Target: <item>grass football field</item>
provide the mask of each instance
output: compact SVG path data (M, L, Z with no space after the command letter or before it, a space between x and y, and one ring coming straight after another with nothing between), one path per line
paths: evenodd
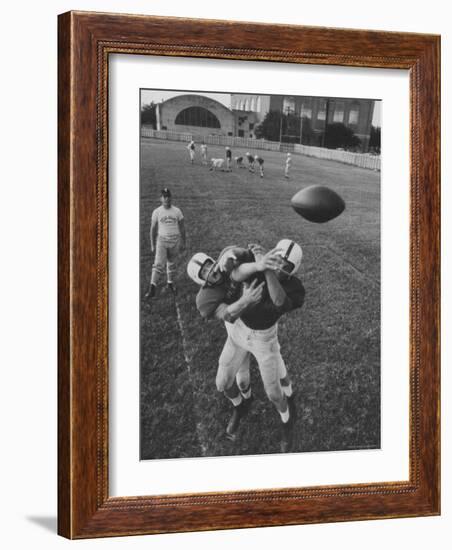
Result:
M249 414L242 422L237 439L233 443L225 438L224 431L231 412L231 403L215 389L216 365L227 334L220 321L204 321L196 310L195 299L198 288L186 275L186 264L193 253L202 251L214 257L227 245L257 242L270 249L282 238L292 238L302 246L304 255L300 275L306 290L304 307L282 317L278 325L281 350L294 386L298 413L293 452L325 451L380 448L380 173L334 162L294 154L290 180L284 178L285 153L260 151L265 161L265 178L234 167L233 173L213 172L201 164L198 151L195 165L190 164L185 144L144 138L141 143L140 254L141 315L140 319L141 417L141 459L279 453L280 417L264 393L256 363L252 361L252 387L255 399ZM187 233L187 250L179 257L176 298L162 285L156 299L149 303L144 300L152 267L149 236L151 213L159 204L160 189L168 186L173 194L173 203L183 211ZM315 184L325 185L337 191L346 201L346 211L338 218L325 224L308 223L290 208L290 199L300 188ZM224 158L224 148L209 146L208 157ZM238 148L233 150L233 157L247 152Z

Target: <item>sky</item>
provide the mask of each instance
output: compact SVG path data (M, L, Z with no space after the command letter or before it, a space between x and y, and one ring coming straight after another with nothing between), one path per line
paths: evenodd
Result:
M230 109L231 105L231 94L227 93L212 93L201 91L179 91L157 90L149 90L141 89L141 105L145 105L151 103L152 101L156 102L160 102L179 95L183 95L188 93L201 94L215 100L220 102ZM376 101L373 116L372 125L377 126L381 126L381 101Z

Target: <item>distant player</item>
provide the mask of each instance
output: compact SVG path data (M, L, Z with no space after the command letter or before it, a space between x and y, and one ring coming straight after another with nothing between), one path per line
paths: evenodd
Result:
M249 171L254 173L254 164L255 160L254 156L247 152L246 155L246 157L248 161L248 169Z
M183 214L180 209L172 205L172 197L171 192L167 187L161 190L161 205L152 212L150 233L151 247L151 252L155 254L149 289L145 296L146 299L153 298L156 294L157 286L166 269L167 277L167 285L170 290L175 292L175 288L173 279L176 268L176 260L179 253L185 249L186 238Z
M228 146L225 147L226 163L226 171L230 172L231 171L232 171L231 163L232 161L232 152L230 147Z
M201 151L202 163L203 165L207 165L208 164L207 157L207 145L204 143L202 143L200 147Z
M194 164L195 154L195 143L192 139L187 146L187 149L189 153L191 164Z
M289 179L289 175L292 159L291 154L289 151L287 154L285 166L285 178L288 179Z
M211 161L211 165L209 169L211 171L215 171L219 170L224 171L223 169L224 163L224 159L218 159L212 158Z
M235 157L235 161L237 168L245 168L245 166L243 164L243 156L237 156L239 157Z
M264 176L264 160L263 158L258 156L259 155L255 155L254 160L255 158L255 162L259 165L260 173L260 177L263 178Z

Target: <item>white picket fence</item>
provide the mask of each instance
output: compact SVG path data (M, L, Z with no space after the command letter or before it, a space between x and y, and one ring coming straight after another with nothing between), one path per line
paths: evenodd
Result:
M253 149L280 151L280 143L254 139L228 136L214 135L210 135L206 136L187 133L180 133L172 131L161 130L157 130L147 127L142 127L141 135L145 137L177 141L189 142L193 139L198 143L203 141L208 145L212 145L238 147Z
M301 154L322 159L337 161L342 163L354 165L363 168L379 171L381 170L381 157L374 155L358 153L318 147L295 144L294 151Z
M289 144L246 138L227 136L214 135L208 136L198 136L194 134L162 130L155 130L151 128L143 126L141 132L142 137L146 137L172 141L190 142L193 138L198 144L202 140L208 145L239 147L257 150L285 151L290 150L296 153L317 158L335 161L377 171L381 171L381 157L379 156L324 148L297 144Z

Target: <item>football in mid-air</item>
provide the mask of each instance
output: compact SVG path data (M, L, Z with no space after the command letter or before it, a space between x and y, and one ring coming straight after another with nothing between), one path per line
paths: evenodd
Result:
M314 185L305 188L297 192L291 199L291 204L294 210L306 220L317 223L324 223L333 219L340 215L345 210L345 203L341 197L334 191L325 186Z

